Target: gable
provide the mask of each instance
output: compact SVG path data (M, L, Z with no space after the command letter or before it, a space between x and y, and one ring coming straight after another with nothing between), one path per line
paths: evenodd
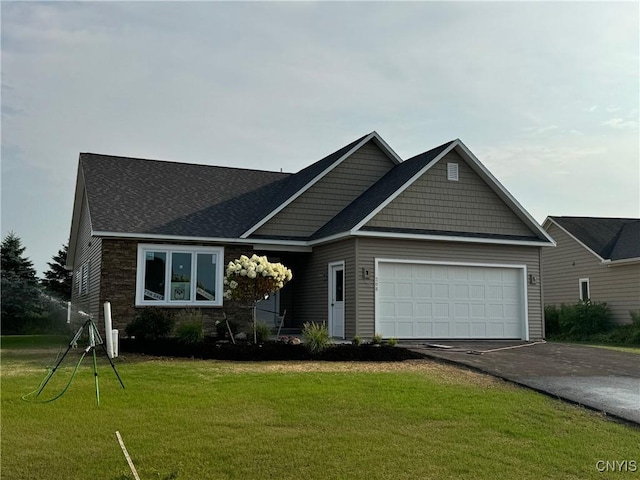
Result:
M364 225L364 229L379 229L424 231L435 232L452 232L527 237L538 237L538 233L529 228L518 216L455 150L451 150L419 178L410 185ZM458 165L458 181L448 181L447 163L454 163Z
M252 236L308 237L328 222L397 164L372 140L362 146L324 176L254 232Z
M553 216L547 218L544 224L546 230L551 233L552 229L563 232L571 241L603 262L625 263L631 261L637 262L640 258L640 219L626 218L592 217L564 217Z

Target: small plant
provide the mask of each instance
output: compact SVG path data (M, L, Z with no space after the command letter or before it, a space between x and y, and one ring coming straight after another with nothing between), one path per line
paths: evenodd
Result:
M174 317L161 310L154 308L145 308L135 315L135 319L125 327L126 334L130 337L143 340L155 340L169 336L173 329L175 322Z
M387 344L392 347L396 346L398 343L398 339L395 337L391 337L387 340Z
M352 338L352 345L356 346L360 346L362 343L362 339L361 337L357 335Z
M375 333L372 338L371 340L371 344L374 345L381 345L382 343L382 335L378 333Z
M204 331L203 324L198 322L188 322L180 325L177 330L178 339L183 343L188 344L194 344L202 342L204 339Z
M240 330L238 322L231 320L216 320L215 325L216 333L218 340L229 339L229 327L234 337ZM230 325L227 328L227 322Z
M328 347L330 343L330 339L327 326L326 325L313 322L308 322L303 325L304 346L312 353L319 353Z
M204 339L204 318L202 312L198 309L186 309L177 314L177 322L179 326L177 330L177 336L182 343L190 344L201 343Z
M270 334L270 328L267 323L261 321L257 321L255 325L256 340L258 344L268 341Z

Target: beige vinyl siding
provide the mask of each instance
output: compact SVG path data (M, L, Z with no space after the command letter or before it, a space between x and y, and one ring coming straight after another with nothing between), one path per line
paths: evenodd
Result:
M330 220L356 198L382 177L395 165L374 142L370 141L346 159L255 232L256 235L309 236Z
M355 298L355 240L351 239L316 247L315 248L303 273L305 281L301 284L296 301L298 321L301 326L305 322L328 322L328 263L344 261L345 269L345 334L348 339L355 334L356 303Z
M487 184L456 152L452 151L418 179L366 224L367 227L401 228L511 235L536 236ZM458 163L459 181L447 181L447 163Z
M591 301L606 302L610 308L614 317L614 321L618 323L627 323L631 322L630 310L640 310L640 264L634 264L611 266L603 265L596 256L554 224L551 224L547 231L557 242L557 248L543 250L543 270L544 300L545 305L575 304L580 300L579 283L580 278L589 278Z
M374 334L375 320L375 258L469 263L479 264L526 265L526 275L540 275L539 247L533 247L502 245L490 245L408 240L393 240L360 238L357 245L357 259L356 270L368 269L371 277L366 281L362 275L357 276L357 307L358 335L367 338ZM542 304L540 283L532 285L526 280L529 333L530 341L543 338Z
M90 218L86 196L83 196L78 232L78 237L76 243L76 253L74 258L73 273L74 277L72 297L72 304L74 309L83 311L91 314L97 323L99 319L100 309L99 303L102 241L99 237L91 237L91 225ZM87 264L89 271L88 294L84 295L79 294L76 282L76 278L81 268L81 266ZM82 320L78 318L78 323Z

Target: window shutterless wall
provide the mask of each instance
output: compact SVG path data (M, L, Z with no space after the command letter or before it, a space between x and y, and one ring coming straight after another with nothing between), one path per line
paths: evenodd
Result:
M139 244L137 251L136 290L136 306L221 306L223 293L224 261L224 247L211 247L157 244Z

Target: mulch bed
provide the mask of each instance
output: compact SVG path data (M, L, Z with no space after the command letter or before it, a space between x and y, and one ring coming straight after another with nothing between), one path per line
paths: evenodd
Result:
M379 361L384 362L423 359L423 355L400 347L365 345L358 346L347 344L332 345L321 352L312 354L302 345L292 345L280 342L270 342L258 345L247 343L234 344L217 342L213 339L206 339L201 343L188 345L172 338L152 340L121 339L119 348L121 352L168 357L180 357L240 361L284 361L289 360L352 361Z

